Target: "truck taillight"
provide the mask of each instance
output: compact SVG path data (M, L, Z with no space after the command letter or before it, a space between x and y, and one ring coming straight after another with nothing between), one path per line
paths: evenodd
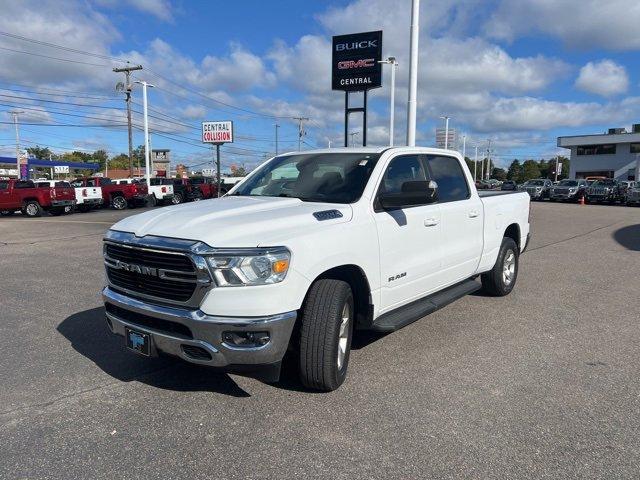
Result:
M165 192L167 191L165 186L162 186L161 188L161 192L163 193L167 193Z
M51 191L51 197L54 198L56 197L56 192L55 188L52 188Z
M82 195L83 197L87 197L88 196L87 189L83 189L82 191Z

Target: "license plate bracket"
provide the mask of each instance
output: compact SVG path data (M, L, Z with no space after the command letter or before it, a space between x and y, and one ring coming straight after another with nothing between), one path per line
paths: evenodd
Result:
M126 347L135 352L144 356L150 356L150 335L146 333L140 332L132 329L126 326L125 329Z

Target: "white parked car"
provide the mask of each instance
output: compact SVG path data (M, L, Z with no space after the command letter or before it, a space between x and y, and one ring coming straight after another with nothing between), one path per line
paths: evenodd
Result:
M82 212L87 212L94 208L98 208L103 205L102 187L88 186L83 186L83 180L70 181L69 183L74 188L76 200L76 208Z
M317 150L284 154L267 161L222 198L150 211L121 220L107 232L103 250L108 283L103 292L108 326L112 332L125 337L127 347L143 355L170 354L200 365L261 370L271 380L278 378L284 354L289 350L297 363L302 384L310 388L327 391L339 388L346 376L352 337L355 330L394 331L482 287L489 296L508 295L516 284L520 255L528 245L530 197L525 192L497 191L478 193L464 161L458 152L428 148L402 147Z

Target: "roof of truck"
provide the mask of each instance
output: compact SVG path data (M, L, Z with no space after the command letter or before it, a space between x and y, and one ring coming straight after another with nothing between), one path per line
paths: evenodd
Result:
M280 154L281 155L313 154L336 153L361 153L380 154L387 151L410 152L414 152L418 151L422 153L439 154L444 154L460 156L460 152L453 150L447 150L438 148L418 146L413 147L401 146L395 146L391 147L387 146L380 146L376 147L351 147L347 148L341 147L337 148L315 149L299 151L293 151Z

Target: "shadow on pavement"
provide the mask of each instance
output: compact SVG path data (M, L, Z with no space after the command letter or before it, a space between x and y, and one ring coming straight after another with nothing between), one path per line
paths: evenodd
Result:
M121 337L112 334L106 326L104 308L95 308L74 314L65 319L57 328L58 332L68 339L75 350L93 362L106 373L116 379L124 382L137 381L158 388L177 391L208 391L238 397L250 396L235 383L229 375L206 367L189 364L180 360L167 357L153 358L145 358L127 350Z
M615 241L617 241L621 245L630 250L636 251L640 251L640 223L635 225L628 226L617 230L612 235Z

